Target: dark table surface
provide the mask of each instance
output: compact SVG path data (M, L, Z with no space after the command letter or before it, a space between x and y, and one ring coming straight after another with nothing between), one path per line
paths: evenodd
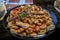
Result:
M47 7L54 12L57 18L58 22L56 26L56 28L54 32L50 35L45 38L42 39L53 40L60 39L58 36L60 35L60 13L57 11L56 10L53 6L54 5ZM15 37L14 37L4 29L2 22L0 22L0 38L11 39L15 39Z

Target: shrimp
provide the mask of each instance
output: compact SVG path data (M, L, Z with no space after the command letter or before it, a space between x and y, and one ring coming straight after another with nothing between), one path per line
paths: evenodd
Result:
M31 11L32 14L38 14L38 12L36 11Z
M27 23L29 19L30 18L26 18L22 21L26 23Z
M44 17L45 19L49 19L48 18L50 17L47 17L45 14Z
M48 30L54 25L52 23L47 26L47 30Z
M20 26L25 29L27 29L29 26L29 24L27 23L20 22L16 22L16 25Z
M42 12L41 10L37 13L40 14L45 14L43 10Z
M25 6L21 6L19 7L23 9L24 7Z
M36 26L34 24L30 24L29 27L34 28Z
M42 23L38 23L39 26L43 24Z
M21 8L17 7L15 10L17 14L19 14L21 10Z
M17 31L23 32L24 30L25 29L21 28Z
M51 24L52 23L52 19L50 18L49 17L47 21L46 19L46 24Z
M11 27L10 31L13 33L17 34L17 31L19 30L13 29Z
M29 28L25 31L28 33L32 33L33 32L33 28Z
M42 28L42 29L46 28L47 25L44 23L42 24L41 24L40 28Z
M25 23L29 22L27 20L23 20L24 24Z
M36 10L39 11L40 10L37 6Z
M12 20L11 22L8 22L8 28L10 28L15 25L12 24Z
M29 24L28 23L24 23L20 26L23 26L21 27L25 29L29 28Z
M40 32L37 33L40 34L40 35L45 33L47 30L46 29L42 29L41 31L40 29Z
M35 20L34 18L30 18L32 19L28 20L31 25Z
M44 18L44 15L33 15L33 17L37 19Z
M23 22L18 21L17 23L16 21L16 25L21 26L22 26Z
M37 35L37 34L33 32L33 33L30 34L31 37L36 37Z
M24 29L23 28L19 28L17 31L17 33L25 32L24 31Z
M14 16L15 15L15 11L13 10L11 10L10 15Z
M45 20L41 19L37 19L40 21L38 22L43 22Z
M31 5L29 4L26 5L29 7L31 7Z
M21 35L22 36L26 36L27 35L26 32L22 32Z
M45 10L45 14L44 15L48 17L50 17L50 16L49 12Z
M16 29L20 28L17 26L12 26L11 28Z
M39 32L40 31L40 27L38 26L36 26L35 29L36 32Z
M34 23L37 24L40 22L37 20L35 20Z

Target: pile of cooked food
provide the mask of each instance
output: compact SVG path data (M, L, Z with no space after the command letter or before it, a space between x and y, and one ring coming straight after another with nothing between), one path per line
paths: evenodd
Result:
M36 37L38 35L44 34L45 33L51 28L53 24L52 19L48 11L44 9L40 6L34 5L30 5L29 4L25 5L23 7L23 5L14 9L10 11L10 15L7 17L7 21L8 25L7 25L11 32L12 33L19 34L17 35L23 36Z

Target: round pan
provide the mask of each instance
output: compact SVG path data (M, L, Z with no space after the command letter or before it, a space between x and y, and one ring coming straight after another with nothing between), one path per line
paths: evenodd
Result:
M38 37L33 37L35 38L29 37L23 37L19 35L11 33L9 29L7 28L7 24L6 20L10 13L10 11L18 7L20 7L20 5L16 7L9 10L7 10L7 14L5 16L3 22L2 20L3 25L7 32L8 32L12 35L18 38L25 39L37 39L45 37L53 32L55 28L56 22L57 24L57 19L54 13L54 12L48 10L53 20L53 24L54 24L52 28L50 30L49 28L49 32L48 30L45 34L43 34L39 36L38 34ZM44 9L46 9L45 7ZM54 19L53 17L54 15Z

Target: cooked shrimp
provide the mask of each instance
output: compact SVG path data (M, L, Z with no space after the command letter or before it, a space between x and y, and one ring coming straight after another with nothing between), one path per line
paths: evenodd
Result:
M30 24L29 27L34 28L36 26L34 24Z
M10 15L14 16L15 12L14 10L11 10Z
M35 20L34 23L37 24L40 22L37 20Z
M39 32L40 31L40 27L38 26L36 26L35 29L36 32Z
M21 27L25 29L29 28L29 24L28 23L24 23L20 26L23 26Z
M28 33L32 33L33 32L33 28L29 28L25 31Z
M34 23L35 19L33 18L32 18L29 20L27 21L31 24Z
M16 21L16 25L21 26L22 26L23 22L18 21L17 23Z
M44 30L39 30L41 31L37 33L39 34L44 34L46 31L46 29L42 29Z
M37 34L33 32L33 33L30 34L31 37L36 37Z
M8 23L8 28L10 28L15 25L12 24L12 21Z
M35 9L35 7L33 5L32 8L33 12Z
M17 31L22 32L25 30L22 28L21 28Z
M38 23L39 26L43 24L42 23Z
M52 23L52 19L50 18L49 17L47 21L46 19L46 24L51 24Z
M11 28L16 29L20 28L17 26L12 26Z
M47 17L45 14L44 17L45 19L49 19L48 18L50 17Z
M47 17L50 17L50 15L48 11L46 11L45 14Z
M19 30L14 29L10 29L11 32L17 34L17 31Z
M28 7L31 7L31 5L27 4Z
M18 7L14 10L19 11L20 11L19 7Z
M44 23L42 24L41 24L40 28L46 28L47 25Z
M40 10L37 6L36 10L39 11Z
M25 23L29 22L27 20L23 20L24 24Z
M27 35L26 32L22 32L21 35L22 36L26 36Z
M49 24L48 23L47 30L49 30L49 28L50 28L54 25L52 24L53 23Z
M24 7L25 6L21 6L19 7L23 9Z
M37 19L40 21L38 22L43 22L45 20L41 19Z
M29 18L26 18L22 21L26 23L29 21Z
M44 11L39 11L38 14L45 14Z

